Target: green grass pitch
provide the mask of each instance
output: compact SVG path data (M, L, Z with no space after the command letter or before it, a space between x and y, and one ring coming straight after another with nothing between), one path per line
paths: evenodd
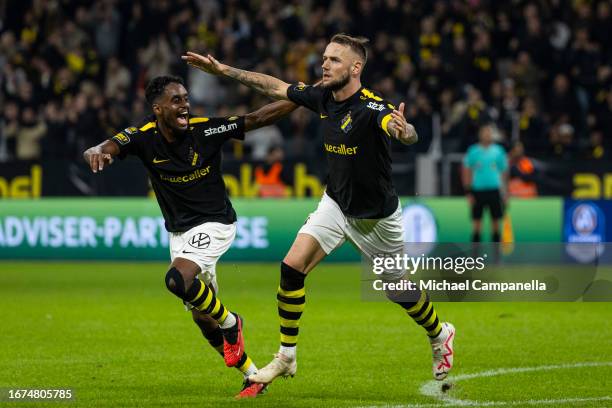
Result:
M0 388L74 388L76 398L70 402L0 402L0 406L140 407L183 406L212 407L224 406L285 407L411 406L444 406L444 401L422 394L422 386L431 380L430 349L425 334L398 306L384 302L365 302L360 300L358 264L321 264L307 280L307 305L301 324L296 378L273 382L267 394L256 400L233 401L243 379L235 369L227 369L218 355L209 348L180 302L166 291L163 280L168 265L160 263L51 263L1 262L0 267ZM612 406L612 365L601 364L612 361L612 303L438 303L438 315L457 326L456 363L452 376L459 379L447 394L452 404L459 400L515 402L512 406ZM278 264L234 264L222 262L218 268L221 301L244 316L247 351L261 368L270 360L278 345L278 324L275 295L278 282ZM513 372L494 371L485 377L483 371L538 366L537 370Z

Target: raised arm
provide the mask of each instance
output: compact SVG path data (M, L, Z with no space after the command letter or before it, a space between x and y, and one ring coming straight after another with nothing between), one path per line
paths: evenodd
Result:
M245 115L245 130L248 131L270 125L296 109L299 106L289 101L277 101L263 106L255 111Z
M404 116L404 110L405 104L401 102L398 110L394 110L391 115L391 119L388 124L388 130L391 135L403 144L408 145L415 144L418 140L418 136L414 126L407 122Z
M83 154L84 159L89 165L93 172L96 173L103 170L106 165L112 164L114 156L118 155L120 151L116 143L110 140L106 140L98 145L87 149Z
M251 88L273 99L280 100L288 100L287 91L289 84L279 79L265 74L247 71L235 68L221 63L209 54L205 56L192 52L188 52L181 57L190 65L210 74L225 76L234 79Z

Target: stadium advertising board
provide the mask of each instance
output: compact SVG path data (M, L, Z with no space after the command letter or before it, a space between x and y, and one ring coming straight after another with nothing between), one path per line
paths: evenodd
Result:
M0 209L0 259L103 259L168 260L168 238L156 201L151 199L132 198L128 199L53 199L4 201ZM239 216L236 240L224 260L241 261L277 261L283 257L291 244L296 233L318 201L314 199L292 200L259 200L238 199L233 201ZM447 199L431 199L419 201L404 199L404 221L407 237L410 241L465 242L469 240L468 204L462 198ZM518 242L559 242L561 237L562 200L554 198L513 201L510 208L512 237ZM335 261L358 261L358 255L346 244L330 258Z

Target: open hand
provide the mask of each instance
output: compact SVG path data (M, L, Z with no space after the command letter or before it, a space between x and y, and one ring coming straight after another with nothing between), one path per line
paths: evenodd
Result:
M189 51L181 57L187 64L197 68L205 72L215 75L223 75L225 66L226 65L222 64L209 54L205 56Z

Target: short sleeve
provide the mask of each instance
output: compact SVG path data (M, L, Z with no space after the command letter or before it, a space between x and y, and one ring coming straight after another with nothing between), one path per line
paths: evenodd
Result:
M292 102L305 107L317 113L321 113L321 107L323 103L324 95L324 90L320 87L301 84L291 84L287 90L287 96Z
M139 129L135 127L129 127L113 135L109 140L113 141L119 148L120 152L118 156L121 159L125 158L128 155L136 155L138 148L137 144L137 140Z
M497 166L501 172L506 171L508 168L508 162L506 153L503 147L499 146L498 161Z
M387 101L382 100L380 101L368 101L365 109L372 110L376 116L376 120L379 127L389 136L391 136L388 129L388 124L392 117L392 113L396 108L394 105Z
M197 132L198 135L208 141L215 142L221 144L230 139L244 140L245 134L245 121L243 116L233 116L229 117L199 118L190 118L190 124L194 124L197 123L199 128Z

